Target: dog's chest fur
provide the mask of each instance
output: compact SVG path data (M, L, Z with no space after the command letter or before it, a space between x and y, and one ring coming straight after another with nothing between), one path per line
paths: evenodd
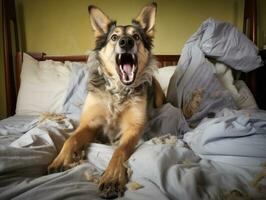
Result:
M119 140L122 134L120 125L121 123L121 117L123 112L128 109L129 106L138 102L141 98L145 97L146 99L146 91L147 91L145 87L142 87L137 90L131 91L125 92L127 91L121 91L116 93L112 93L111 91L107 89L103 91L95 88L93 92L101 98L105 106L106 113L103 125L101 131L102 133L98 139L105 143L106 142L114 143Z

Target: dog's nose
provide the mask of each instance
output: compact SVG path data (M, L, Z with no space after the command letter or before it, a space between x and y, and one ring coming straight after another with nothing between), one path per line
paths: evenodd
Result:
M119 46L123 49L127 51L133 48L134 45L134 41L131 37L125 36L121 38L119 42Z

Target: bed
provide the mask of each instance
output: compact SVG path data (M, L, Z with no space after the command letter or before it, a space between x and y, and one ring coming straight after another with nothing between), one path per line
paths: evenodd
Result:
M253 95L252 80L246 79L247 84L241 80L236 80L237 74L233 76L233 71L252 72L260 68L262 61L254 44L229 24L212 19L208 19L188 41L183 48L181 55L156 55L158 62L159 70L155 74L160 83L168 101L162 108L154 110L145 128L143 136L131 158L125 164L128 169L129 181L125 195L120 199L158 199L162 200L173 199L266 199L266 111L258 108L256 101ZM16 62L14 87L17 98L16 106L16 114L0 121L0 199L100 199L97 194L97 182L107 165L116 146L93 142L84 153L83 158L72 165L71 169L59 173L47 174L47 167L59 152L63 144L77 125L84 100L87 93L88 69L86 62L89 57L84 55L62 56L47 55L44 53L33 53L17 52L16 57ZM229 35L237 35L238 41L237 45L233 46ZM243 53L239 55L234 54L236 46ZM212 44L202 38L213 38ZM225 49L220 46L221 42L228 44ZM220 36L215 28L219 28ZM223 54L216 54L222 50Z
M214 84L217 74L208 76L208 80L202 83L196 81L196 85L209 85L210 80L215 87L204 93L222 91L224 98L220 99L218 93L210 99L206 98L206 104L213 105L220 110L212 109L206 113L203 109L195 115L186 117L177 99L173 100L173 91L177 89L180 96L184 98L183 103L188 99L192 100L196 90L200 95L203 87L194 89L195 84L186 84L188 89L175 88L175 74L180 74L180 67L176 66L179 56L157 55L161 67L157 76L171 103L167 103L160 109L155 111L146 126L144 136L127 164L130 181L124 199L265 199L265 176L266 112L256 109L256 102L249 104L250 108L244 109L236 109L230 102L227 90L221 89L219 84ZM77 125L82 104L86 95L87 56L48 56L43 53L18 53L17 58L17 72L22 71L21 76L17 76L19 90L16 114L0 122L0 155L1 159L0 170L0 195L1 199L98 199L97 192L97 181L108 163L115 147L98 143L92 143L84 154L85 159L73 164L73 168L64 172L47 175L47 167L59 151L65 140ZM190 76L185 79L179 79L181 83L187 80L202 80L202 76L196 71L191 75L197 75L198 79ZM180 56L179 65L184 61L184 54ZM220 100L212 102L212 98ZM187 70L191 71L190 64ZM207 70L204 74L211 73Z

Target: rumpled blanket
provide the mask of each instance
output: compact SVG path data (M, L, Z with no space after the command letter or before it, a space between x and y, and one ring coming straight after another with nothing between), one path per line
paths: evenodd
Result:
M229 91L223 87L215 75L214 70L214 64L207 58L224 63L234 69L246 72L253 70L262 65L262 61L258 53L258 49L244 34L238 31L235 27L228 23L215 20L210 18L204 22L197 31L185 44L175 72L170 81L167 96L167 100L175 106L181 109L189 102L194 91L199 90L203 92L203 98L197 111L194 115L187 120L190 125L194 127L205 117L207 117L209 113L216 113L220 111L224 108L232 109L236 109L237 107Z

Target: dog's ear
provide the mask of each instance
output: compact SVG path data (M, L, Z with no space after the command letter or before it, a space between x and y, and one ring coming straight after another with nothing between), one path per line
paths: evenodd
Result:
M95 34L95 37L99 37L107 33L108 31L109 25L112 21L105 13L95 6L94 5L90 5L88 8L89 13L90 17L91 24Z
M155 25L156 12L157 8L157 4L154 2L150 4L149 4L144 7L136 18L132 20L133 25L134 24L137 24L141 26L141 27L146 33L150 38L154 37Z

